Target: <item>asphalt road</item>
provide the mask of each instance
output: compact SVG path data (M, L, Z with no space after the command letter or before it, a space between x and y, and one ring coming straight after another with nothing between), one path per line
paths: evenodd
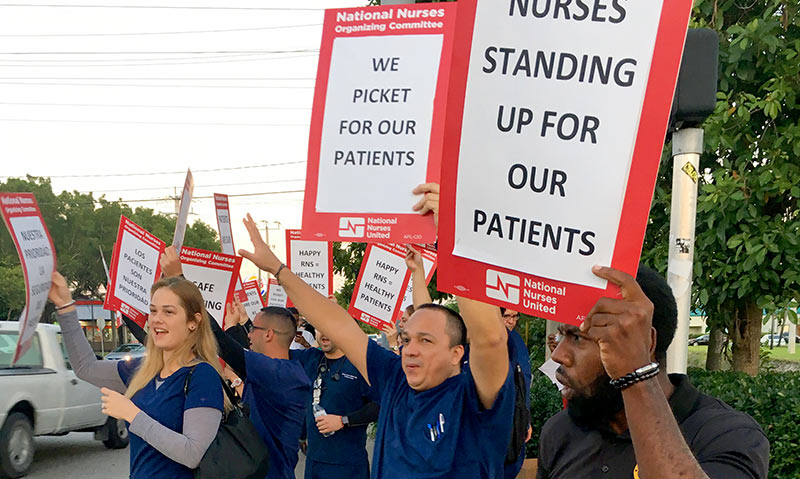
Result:
M70 433L60 437L52 437L44 436L35 438L36 450L33 464L27 479L125 479L129 477L129 448L117 450L106 449L101 442L93 440L93 433ZM305 457L301 452L296 470L296 478L303 478ZM368 440L368 449L371 456L373 441Z

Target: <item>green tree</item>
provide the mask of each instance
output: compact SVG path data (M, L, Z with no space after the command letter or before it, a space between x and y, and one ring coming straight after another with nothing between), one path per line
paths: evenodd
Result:
M175 225L175 218L144 208L133 209L126 204L109 201L104 198L95 199L91 194L64 191L56 195L48 178L29 177L25 179L11 178L4 183L0 182L0 191L32 192L36 197L55 246L59 270L71 284L76 295L100 297L107 281L99 251L102 250L106 260L110 262L118 230L120 215L124 215L165 241L171 241ZM0 237L0 318L15 319L25 305L24 281L15 247L7 231L4 227ZM185 245L210 250L220 250L216 232L203 222L197 221L186 228ZM45 310L45 317L49 317L50 310Z
M705 143L700 163L701 183L699 187L694 270L694 296L696 304L707 312L712 327L725 328L732 342L733 369L755 375L759 368L759 343L763 310L771 313L800 298L800 180L800 106L797 101L800 88L800 23L797 1L777 0L696 0L691 26L712 28L720 34L720 78L715 113L704 123ZM655 195L644 256L664 272L666 268L669 229L670 175L661 175Z

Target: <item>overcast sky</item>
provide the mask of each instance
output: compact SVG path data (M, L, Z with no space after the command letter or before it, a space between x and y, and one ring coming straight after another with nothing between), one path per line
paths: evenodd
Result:
M230 194L236 248L251 246L239 219L248 211L263 225L269 220L271 241L283 255L285 228L300 228L303 193L281 193L304 189L308 131L324 8L362 6L367 0L80 0L17 0L8 3L26 6L0 6L0 151L1 177L32 175L52 177L54 191L75 190L165 212L175 212L175 203L167 198L181 189L187 167L192 169L196 184L192 221L198 218L215 227L212 193ZM243 278L254 273L255 267L245 261Z

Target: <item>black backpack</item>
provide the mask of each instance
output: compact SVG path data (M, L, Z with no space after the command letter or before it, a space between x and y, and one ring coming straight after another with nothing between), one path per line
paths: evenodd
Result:
M224 414L216 436L209 446L195 471L195 479L218 479L222 477L232 479L264 479L269 469L270 462L267 447L249 418L249 408L238 399L234 392L224 380L220 378L226 395L233 405L233 409ZM194 371L194 365L187 374L184 384L184 396L188 393L189 382Z
M525 385L525 379L521 367L518 363L512 363L514 379L514 387L515 395L512 433L505 460L505 464L512 464L516 462L524 446L531 420L531 415L526 402Z

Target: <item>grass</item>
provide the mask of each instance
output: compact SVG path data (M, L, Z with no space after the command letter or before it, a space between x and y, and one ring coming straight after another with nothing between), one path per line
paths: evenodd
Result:
M793 363L800 363L800 344L798 344L794 355L788 354L788 346L775 347L771 350L767 347L762 347L762 350L770 351L770 360L784 362L785 361ZM688 366L691 367L705 368L705 364L708 346L688 346ZM723 369L727 369L730 367L723 358ZM789 369L793 370L797 367L787 365Z

